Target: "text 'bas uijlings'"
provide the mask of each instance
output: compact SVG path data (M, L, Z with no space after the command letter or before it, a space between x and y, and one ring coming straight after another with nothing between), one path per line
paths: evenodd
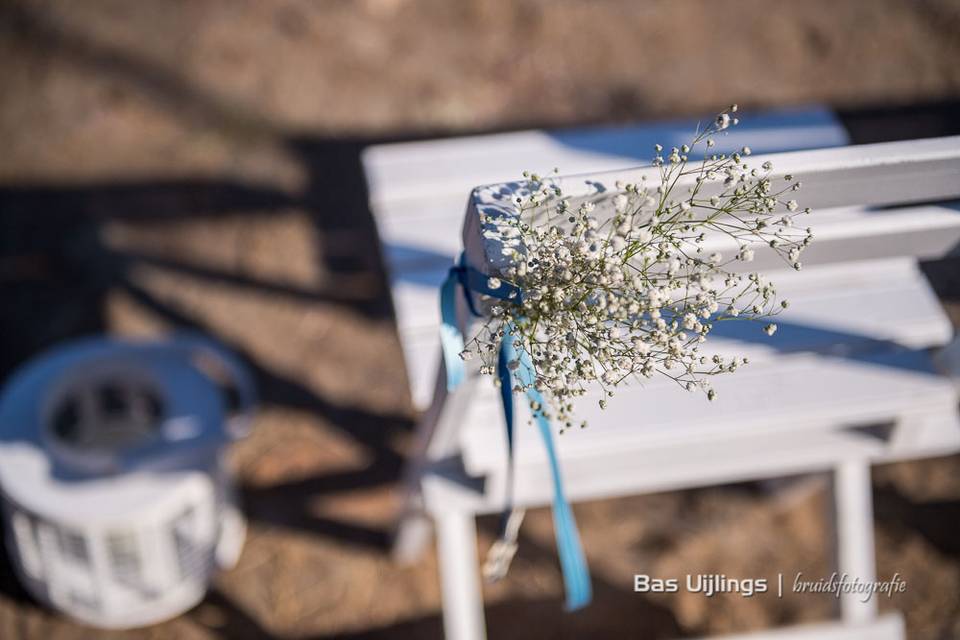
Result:
M723 574L688 574L683 581L683 587L689 592L702 594L708 598L716 594L731 593L737 593L744 597L750 597L757 593L764 593L769 590L767 578L730 578ZM634 591L640 593L674 593L679 591L681 587L681 581L677 578L654 578L645 574L635 574L634 579Z

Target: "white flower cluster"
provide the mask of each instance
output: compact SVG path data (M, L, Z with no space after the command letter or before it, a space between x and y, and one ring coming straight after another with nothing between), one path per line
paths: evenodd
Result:
M534 386L543 393L550 407L534 407L558 422L562 431L575 424L574 401L595 384L603 388L602 408L618 386L629 380L665 375L692 391L699 389L714 397L705 376L734 371L748 359L704 355L700 350L715 322L733 319L761 320L768 336L777 328L766 320L788 304L777 299L774 286L758 273L748 273L742 264L752 262L757 244L765 244L798 270L801 251L811 242L811 233L794 225L800 207L786 195L801 187L791 176L774 185L770 163L749 167L749 147L731 155L713 154L714 137L737 123L735 104L686 145L666 151L657 144L653 165L659 168L659 183L617 184L615 190L599 189L590 199L566 197L555 178L525 174L530 191L515 200L516 214L499 223L509 266L491 280L491 288L502 286L501 279L521 288L520 299L486 299L488 313L478 334L469 341L461 357L480 356L483 374L495 374L499 344L506 331L514 331L516 347L528 353L535 373ZM734 239L736 250L727 257L704 247L716 233ZM692 163L687 160L697 147L702 148L702 160ZM526 390L517 381L514 391Z

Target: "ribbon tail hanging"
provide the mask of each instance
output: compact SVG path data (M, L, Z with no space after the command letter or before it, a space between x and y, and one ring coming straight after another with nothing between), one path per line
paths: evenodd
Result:
M572 509L566 497L554 442L551 424L544 412L546 406L543 396L532 386L535 379L533 366L526 351L516 349L513 343L514 325L509 325L503 338L508 358L519 363L516 374L520 382L526 389L526 395L533 408L533 414L543 441L549 462L553 485L553 501L552 508L556 542L566 591L566 610L573 611L586 606L592 599L592 589L589 572ZM512 420L508 429L512 429Z
M513 355L511 338L505 337L501 342L498 352L497 371L501 401L505 424L507 448L507 457L505 506L501 517L499 537L490 549L483 567L484 578L490 582L495 582L505 577L518 548L517 539L525 510L515 508L513 502L514 478L514 416L513 381L509 363Z
M503 574L515 549L515 536L523 511L513 509L513 474L514 426L513 381L515 375L526 391L548 456L553 485L553 501L552 508L557 548L564 580L567 610L576 610L588 604L593 597L589 573L572 510L566 498L554 443L551 424L545 413L546 404L543 397L533 386L535 375L528 353L514 345L515 324L506 325L501 343L497 367L508 442L508 488L505 531L513 533L514 544L491 563L491 573ZM456 300L458 286L462 287L470 313L478 315L470 295L471 290L505 300L521 301L523 292L515 286L503 282L491 288L489 277L469 267L461 256L459 264L451 269L441 288L440 302L441 320L441 342L448 392L453 390L465 379L465 367L460 355L464 349L464 338L459 328Z

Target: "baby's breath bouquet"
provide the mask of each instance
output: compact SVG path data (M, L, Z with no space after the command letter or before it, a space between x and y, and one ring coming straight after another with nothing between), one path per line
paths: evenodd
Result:
M712 124L696 132L690 143L667 151L657 144L652 169L635 182L617 182L613 189L597 184L590 195L567 196L556 172L546 177L526 173L522 188L510 194L510 215L479 214L484 234L497 237L503 259L488 282L492 290L504 286L523 295L483 297L485 313L479 330L465 345L461 358L480 357L482 373L495 375L500 343L508 333L534 375L512 376L515 391L537 390L548 406L533 407L558 423L561 432L577 423L574 401L596 384L603 390L602 408L622 383L663 375L692 391L701 390L714 399L708 376L734 371L748 359L704 354L703 345L716 322L735 319L759 322L758 329L772 335L777 328L769 319L788 305L777 297L773 284L747 267L759 246L766 246L796 270L801 268L800 253L811 241L810 229L797 228L798 203L789 195L801 187L790 175L774 178L770 162L751 167L749 147L728 155L714 153L715 139L737 124L736 104L718 115ZM725 235L729 249L725 255L711 248L710 239ZM519 357L506 365L514 371L521 365Z

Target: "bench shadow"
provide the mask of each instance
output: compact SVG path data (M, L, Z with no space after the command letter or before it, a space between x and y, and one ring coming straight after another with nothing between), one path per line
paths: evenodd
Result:
M960 539L957 535L957 524L960 520L960 500L938 500L927 502L919 502L908 497L893 487L885 487L874 490L875 515L878 522L888 526L892 532L917 532L930 544L944 554L960 558Z
M685 633L670 610L642 596L595 581L596 602L587 609L572 613L562 613L563 601L558 598L532 599L514 599L485 606L485 618L488 637L502 639L542 638L546 639L618 637L623 631L624 611L629 611L632 619L631 636L651 640L684 637ZM392 624L356 631L308 637L312 640L435 640L443 637L443 622L439 613L401 620ZM222 616L220 624L208 627L221 637L240 640L278 640L282 637L271 633L256 620L219 591L213 589L202 606L214 607ZM199 607L185 615L205 626Z
M683 631L670 610L626 589L619 589L594 580L595 602L586 609L571 613L564 613L562 599L514 599L489 605L485 609L487 637L507 640L532 638L559 639L599 638L620 637L624 630L624 611L634 622L630 628L630 637L649 639L683 637ZM443 637L442 620L439 615L430 615L379 628L322 637L338 640L385 640L398 638L432 640Z
M97 72L134 84L157 102L190 122L217 128L230 135L267 138L284 149L303 169L307 185L294 195L279 189L225 179L110 181L89 184L0 184L0 209L3 213L4 231L0 236L0 294L14 302L0 317L0 382L26 359L65 340L109 330L104 304L111 292L122 291L142 307L175 328L195 330L211 335L233 349L253 371L263 405L292 408L320 416L362 449L367 467L270 487L240 487L248 519L289 528L345 543L386 551L391 531L312 515L307 505L318 495L393 485L401 474L402 456L391 443L398 432L411 429L409 414L381 414L323 397L297 380L278 373L228 337L220 335L194 313L163 300L139 285L130 274L142 264L252 293L269 293L296 302L337 306L357 316L375 320L391 318L393 313L360 158L367 140L314 137L287 132L220 101L147 62L53 26L24 6L6 2L0 9L0 19L22 39ZM117 221L154 228L188 219L265 218L293 208L307 215L327 285L307 288L226 269L212 268L158 252L124 252L109 247L101 237L106 224ZM29 603L5 556L0 561L0 592L17 603ZM238 628L251 628L241 609L234 607L230 616Z
M678 638L688 636L693 630L683 628L670 608L652 601L646 596L632 592L630 585L613 584L600 572L592 576L594 600L589 607L573 613L564 613L562 597L532 598L516 598L485 605L484 612L488 638L571 638L616 637L621 636L627 619L630 623L631 637L655 638ZM272 633L242 606L214 586L202 604L185 614L199 625L214 631L221 637L242 640L279 640L282 636ZM443 637L443 617L439 613L403 619L387 625L348 632L308 636L312 640L434 639ZM556 552L521 532L518 552L526 561L556 566ZM477 519L478 528L492 538L498 531L498 517L484 516ZM210 624L205 608L215 610L216 624Z
M404 459L390 444L393 434L410 428L409 415L381 415L358 407L341 405L280 374L188 312L156 298L129 276L138 265L148 265L204 280L232 285L250 292L268 292L294 300L339 305L353 313L375 319L393 316L375 225L367 203L367 189L359 155L366 144L383 140L327 138L282 130L259 115L225 102L146 60L55 26L24 5L8 2L0 5L0 21L20 40L87 69L133 85L155 103L188 123L247 140L268 140L289 152L304 170L307 185L296 194L228 179L108 181L97 184L0 185L0 209L4 217L4 232L0 236L0 294L17 303L0 316L0 381L28 357L61 341L108 329L103 304L111 291L120 290L173 326L210 333L238 352L254 372L264 404L315 412L340 429L370 456L370 465L362 470L334 473L268 487L242 487L247 514L252 520L300 530L350 544L385 550L389 542L389 531L311 515L305 506L315 496L396 484ZM119 252L101 241L102 226L114 220L155 225L187 219L233 216L266 217L291 207L308 213L331 285L309 289L147 252ZM637 637L671 637L681 631L670 610L595 577L596 601L588 610L566 616L560 599L500 602L486 609L491 638L530 637L531 628L550 638L599 636L627 611L636 616ZM226 612L219 634L230 638L275 638L240 604L214 589L205 602ZM430 615L336 638L440 637L440 616ZM34 606L12 575L5 553L0 560L0 592L19 605ZM524 539L524 554L554 561L554 554ZM925 522L925 507L901 507L912 517Z

